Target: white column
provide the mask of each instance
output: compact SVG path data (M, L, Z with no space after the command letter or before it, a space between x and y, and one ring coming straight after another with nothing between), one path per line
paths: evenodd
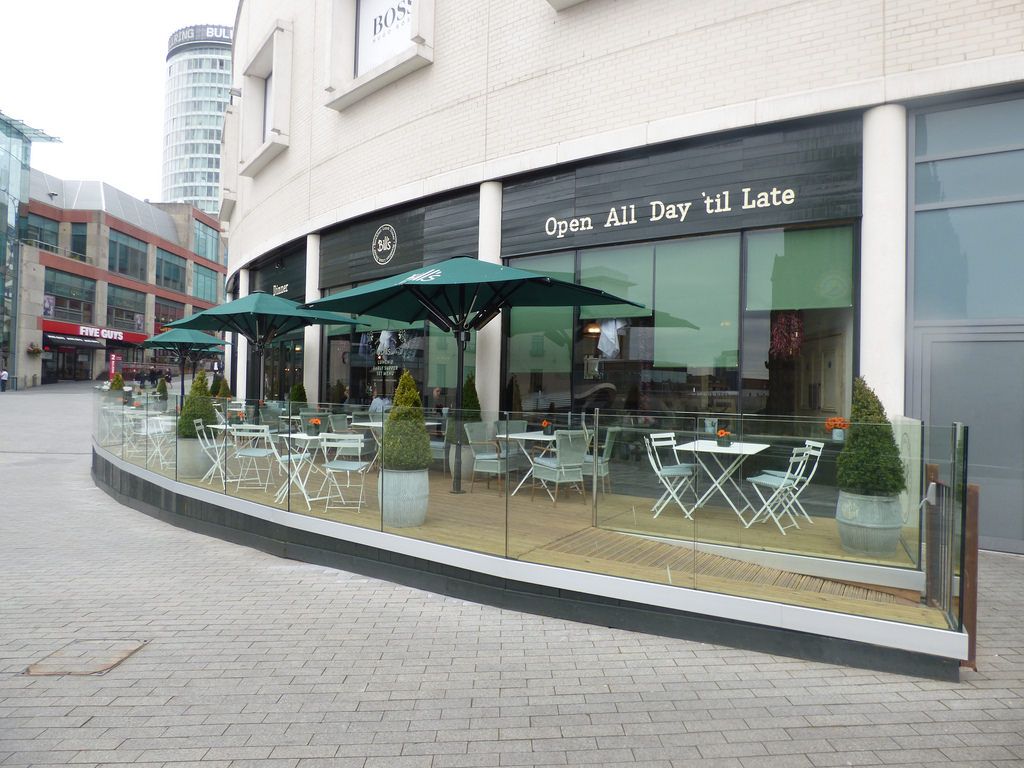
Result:
M907 120L905 107L897 104L887 104L868 110L863 118L863 213L861 234L860 317L860 373L878 395L889 416L905 413L907 225Z
M321 325L305 327L303 351L303 383L309 403L319 403L321 399L319 389L320 380L321 342ZM319 283L320 259L320 234L308 234L306 241L305 302L320 298Z
M234 345L236 364L236 397L240 399L247 399L248 345L248 341L239 334L233 332L228 340ZM248 269L239 269L238 294L239 299L249 294L250 274Z
M476 386L483 414L496 414L499 406L501 386L500 374L501 332L502 320L499 314L478 332L476 347ZM502 183L493 181L482 183L480 189L478 249L478 258L482 261L497 264L501 264L501 231Z

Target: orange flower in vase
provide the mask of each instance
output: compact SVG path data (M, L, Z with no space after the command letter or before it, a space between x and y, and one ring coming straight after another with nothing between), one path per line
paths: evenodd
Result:
M732 441L731 436L732 433L723 428L717 431L717 442L719 446L727 447L731 445Z
M542 431L543 429L544 434L549 435L553 433L553 423L545 418L541 423Z
M308 420L308 426L307 433L311 435L318 435L320 431L321 424L321 420L317 417L313 417Z
M831 436L834 441L841 441L845 439L845 432L849 427L849 421L843 417L831 417L825 420L825 429Z

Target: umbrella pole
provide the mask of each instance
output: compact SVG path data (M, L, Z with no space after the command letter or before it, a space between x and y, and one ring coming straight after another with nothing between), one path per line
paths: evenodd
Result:
M457 494L465 493L461 486L463 418L463 381L464 355L469 336L469 331L464 329L456 329L454 333L457 346L457 378L455 402L456 429L455 456L455 463L452 469L453 477L453 487L451 492Z
M184 388L184 383L186 355L182 353L179 358L180 366L180 395L179 408L183 407L185 393Z

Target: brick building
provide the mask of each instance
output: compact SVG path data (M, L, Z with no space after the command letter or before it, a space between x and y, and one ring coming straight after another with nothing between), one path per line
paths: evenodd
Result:
M128 374L153 364L175 370L158 352L144 351L139 345L168 322L223 301L225 258L218 222L190 205L140 201L101 181L64 181L33 169L27 203L21 207L19 218L20 259L18 338L25 348L22 374L27 384L99 378L113 367Z

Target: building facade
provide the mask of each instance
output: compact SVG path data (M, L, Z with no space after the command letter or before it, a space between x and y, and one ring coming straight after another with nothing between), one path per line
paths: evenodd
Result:
M217 25L198 25L178 29L168 40L162 179L162 196L165 201L188 203L209 214L216 215L219 206L220 184L220 153L224 110L230 98L231 74L232 27Z
M0 112L0 286L0 363L9 373L12 388L23 385L22 370L26 361L19 351L20 341L17 322L20 248L18 234L18 215L22 205L28 201L31 145L35 141L54 141L58 140Z
M982 545L1024 552L1024 310L1012 293L1024 254L1024 175L1010 171L1024 159L1024 18L1018 8L919 2L669 5L656 0L504 3L461 0L317 0L315 12L296 2L241 2L235 33L235 86L242 95L226 111L221 217L233 233L228 283L238 295L262 289L306 300L463 254L534 269L612 291L646 308L513 310L479 334L469 356L484 407L547 411L595 407L817 417L848 416L853 377L861 374L878 393L888 411L945 427L958 420L972 427L971 479L983 487ZM340 384L360 399L383 374L370 351L372 331L353 335L327 328L282 341L265 386L281 391L286 373L326 400ZM435 328L401 328L401 366L412 369L423 391L454 388L454 347ZM239 343L239 387L248 378L244 345Z
M177 364L157 350L144 351L140 344L171 321L222 302L225 267L218 222L187 204L145 203L101 182L64 181L33 169L27 203L20 208L19 234L21 259L18 324L25 378L43 385L59 381L105 378L113 369L129 376L153 364L176 372Z

